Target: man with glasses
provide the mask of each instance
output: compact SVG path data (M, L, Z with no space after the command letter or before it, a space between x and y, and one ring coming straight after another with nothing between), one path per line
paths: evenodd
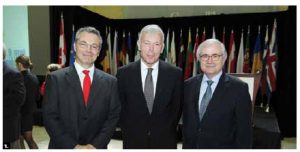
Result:
M227 58L227 54L224 45L219 41L215 39L208 39L199 45L197 52L197 58L201 63L201 69L203 73L189 79L185 81L184 86L183 124L183 148L190 149L217 149L221 148L228 149L240 149L251 148L252 144L251 109L251 99L248 90L248 85L240 80L225 73L222 69Z
M49 148L60 149L102 149L106 148L113 134L119 118L120 104L118 95L117 82L116 78L101 71L95 68L94 63L99 54L101 49L102 39L98 30L92 27L83 27L78 30L76 34L76 40L74 44L76 55L74 65L52 72L47 76L43 110L44 125L50 137Z

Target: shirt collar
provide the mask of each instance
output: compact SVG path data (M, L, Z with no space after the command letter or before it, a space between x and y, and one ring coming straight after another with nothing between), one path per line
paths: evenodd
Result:
M205 81L211 80L215 83L213 84L217 84L222 74L222 70L214 76L213 75L212 79L207 79L209 78L205 75L207 74L204 74L203 79L202 83L203 82L207 82Z
M145 64L145 63L141 58L141 70L148 70L149 67ZM151 68L154 70L158 70L159 61L157 61L157 62L153 64Z
M84 73L81 71L85 70L89 70L90 71L89 74L91 76L93 76L94 70L95 69L94 64L89 68L87 69L85 69L79 64L75 61L74 64L75 68L77 71L78 75L80 75Z

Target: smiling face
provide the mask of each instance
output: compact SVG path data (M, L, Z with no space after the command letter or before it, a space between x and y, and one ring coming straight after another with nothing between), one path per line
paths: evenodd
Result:
M83 32L81 33L80 33L79 37L76 42L75 44L76 52L76 57L75 59L78 64L85 68L88 68L92 66L99 55L100 51L100 39L96 34L87 32Z
M162 53L164 45L163 42L161 33L157 32L145 32L143 33L142 33L140 41L138 42L139 44L139 49L141 52L141 57L148 67L150 67L159 60L160 54Z
M223 52L220 45L217 43L214 43L204 46L200 54L201 70L209 77L207 78L211 78L221 71L225 62L223 61L225 60L223 54Z

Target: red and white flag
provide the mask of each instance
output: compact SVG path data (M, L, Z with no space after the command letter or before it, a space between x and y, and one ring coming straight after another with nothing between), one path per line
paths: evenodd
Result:
M58 64L59 64L63 67L65 66L66 60L66 54L67 52L66 43L64 31L64 25L63 14L61 14L60 29L59 45L59 53Z
M236 64L235 49L234 33L233 29L231 32L230 40L229 51L228 55L229 54L228 62L227 71L229 73L235 73Z

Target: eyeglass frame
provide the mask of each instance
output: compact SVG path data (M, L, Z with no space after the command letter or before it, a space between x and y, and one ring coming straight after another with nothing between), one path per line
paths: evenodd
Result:
M224 54L213 54L211 55L205 54L201 55L200 56L200 60L204 61L208 61L210 57L212 60L213 61L219 61L221 56L222 58ZM204 57L207 59L202 58Z
M88 49L96 50L100 50L100 46L96 44L88 44L87 42L83 41L77 41L78 44L80 48L85 49L90 48Z

